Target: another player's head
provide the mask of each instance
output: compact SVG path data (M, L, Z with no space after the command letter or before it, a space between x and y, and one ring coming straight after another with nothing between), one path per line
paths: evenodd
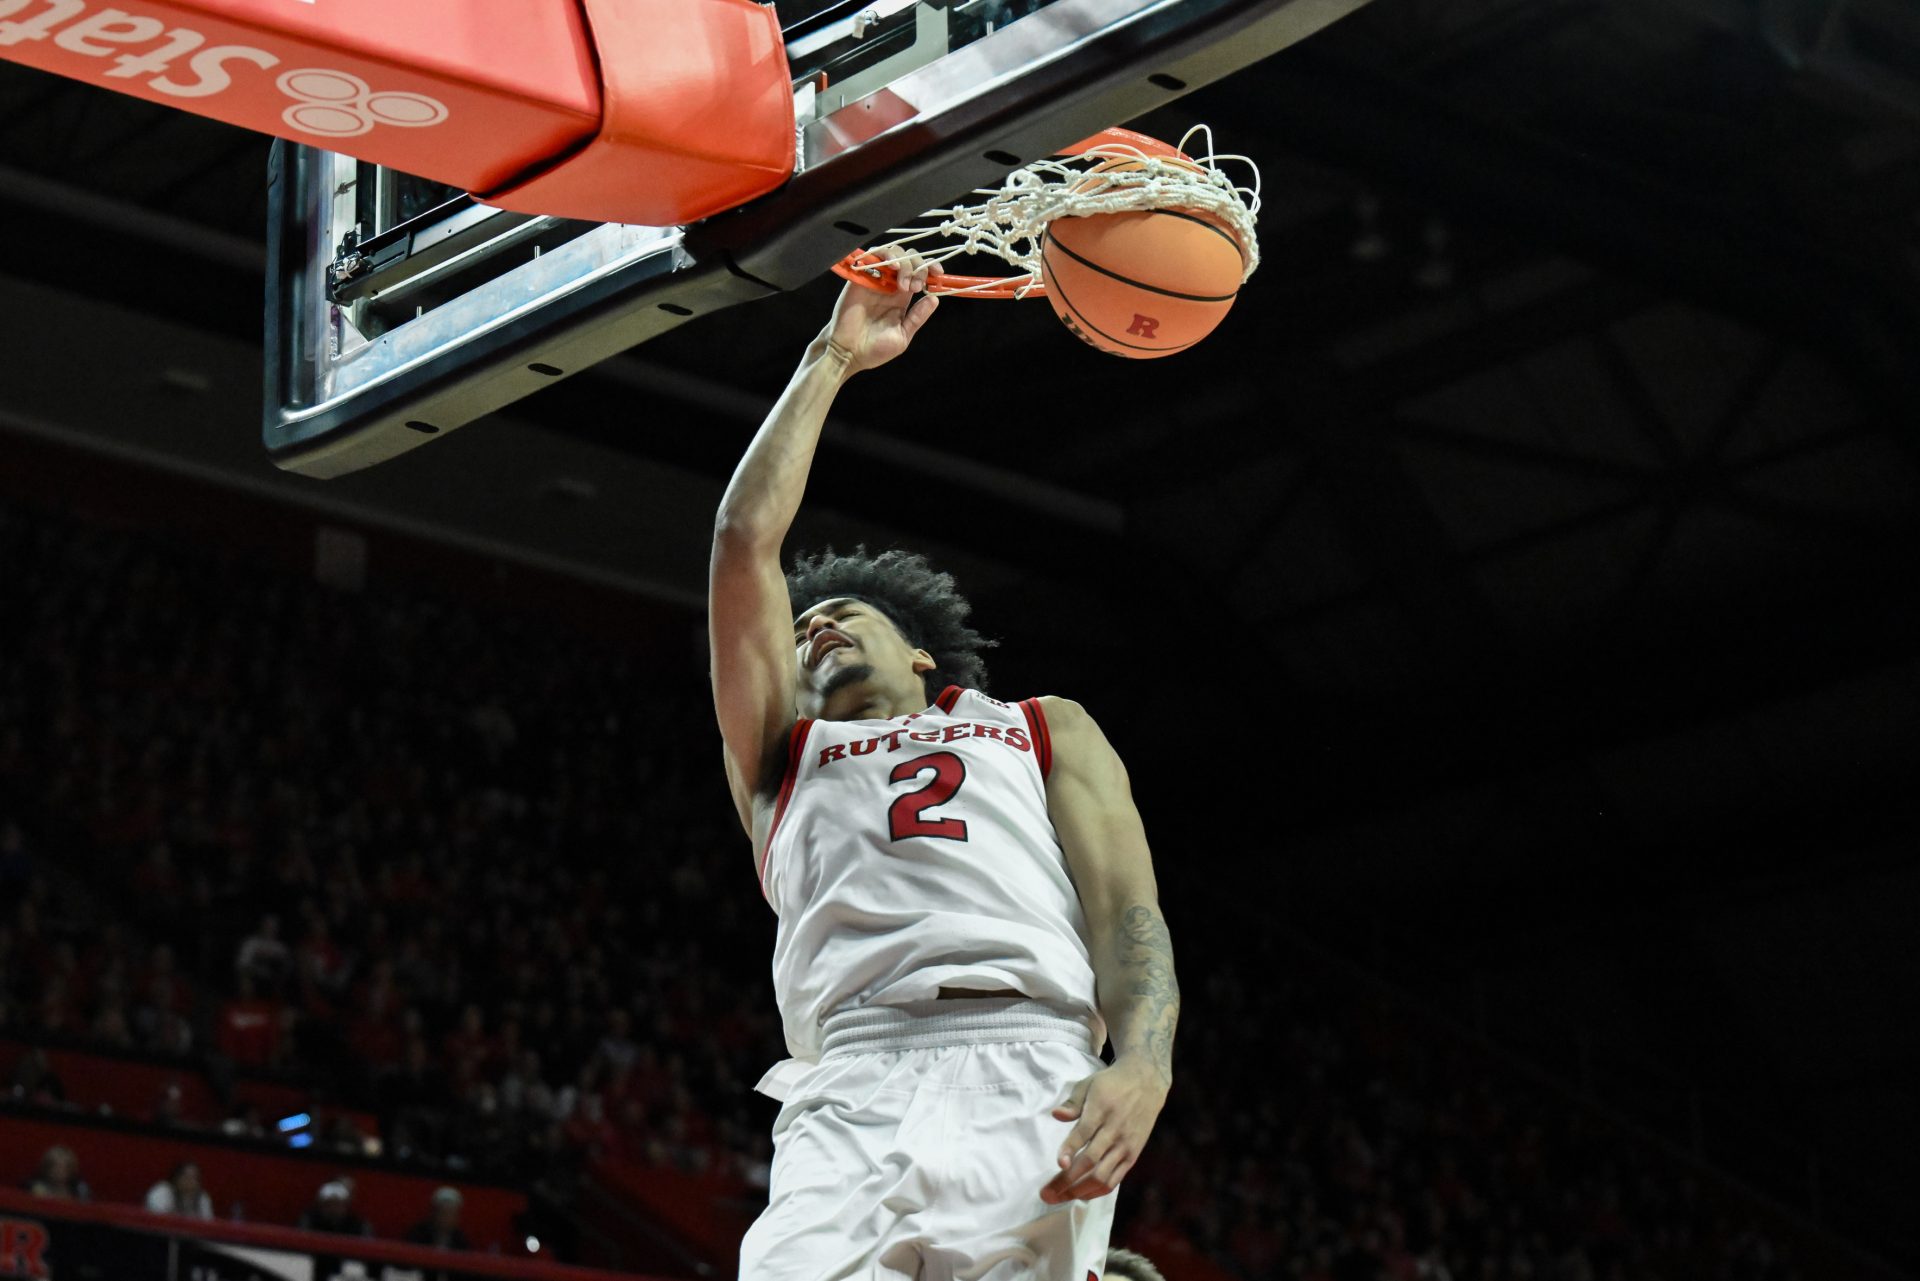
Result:
M827 551L799 558L786 579L795 618L794 637L799 659L796 704L800 715L823 719L850 719L871 707L923 707L949 684L983 689L987 676L982 651L993 643L966 623L972 606L956 590L951 575L934 570L922 555L895 550L869 555L863 545L846 554Z
M1165 1277L1153 1263L1141 1254L1123 1248L1115 1247L1109 1249L1103 1274L1104 1281L1166 1281Z
M1116 1247L1109 1249L1103 1274L1103 1281L1166 1281L1165 1277L1151 1261L1136 1252Z

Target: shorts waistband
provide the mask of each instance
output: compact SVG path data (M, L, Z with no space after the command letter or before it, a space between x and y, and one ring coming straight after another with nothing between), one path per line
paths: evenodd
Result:
M930 1000L885 1006L869 1006L843 1010L828 1015L824 1021L821 1060L848 1054L886 1052L974 1044L1037 1041L1071 1044L1097 1055L1090 1019L1055 1004L1020 997L957 1000Z

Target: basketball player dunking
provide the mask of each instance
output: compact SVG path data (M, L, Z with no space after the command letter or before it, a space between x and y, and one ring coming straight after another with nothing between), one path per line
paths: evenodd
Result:
M917 555L818 555L784 576L778 553L799 506L824 420L842 382L898 357L936 309L924 266L908 261L892 294L849 285L735 472L716 519L710 582L712 677L730 787L778 923L772 971L791 1058L770 1071L759 1088L780 1101L769 1205L742 1243L741 1276L752 1281L846 1278L1085 1281L1103 1272L1115 1189L1138 1157L1169 1092L1179 995L1148 848L1121 760L1078 704L1051 696L1006 704L984 694L983 639L966 624L967 603ZM1096 1056L1112 1034L1112 1066Z

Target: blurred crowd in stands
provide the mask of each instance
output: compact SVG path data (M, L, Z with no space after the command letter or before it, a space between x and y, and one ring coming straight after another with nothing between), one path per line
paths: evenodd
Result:
M354 1207L354 1179L345 1176L328 1180L318 1188L312 1203L292 1226L308 1231L358 1237L372 1236L371 1225ZM202 1183L199 1164L183 1159L147 1191L143 1207L147 1212L208 1220L215 1218L213 1199ZM404 1234L407 1242L446 1249L466 1249L470 1246L460 1220L464 1199L457 1188L443 1185L432 1194L424 1217ZM81 1173L78 1155L67 1145L55 1145L46 1151L24 1188L34 1196L85 1202L92 1200L92 1192Z
M386 1159L516 1178L601 1157L724 1175L764 1190L771 1109L750 1088L783 1049L767 975L772 928L722 784L706 693L692 668L430 600L341 593L205 553L0 505L0 658L0 1035L50 1037L316 1082L327 1101L373 1113ZM1658 1276L1773 1281L1797 1275L1739 1202L1715 1195L1656 1149L1367 1000L1317 984L1271 932L1214 930L1182 917L1178 890L1168 893L1186 990L1176 1088L1146 1158L1125 1186L1115 1241L1141 1249L1171 1277L1371 1281L1627 1281ZM157 1181L148 1205L176 1213L219 1213L222 1198L187 1164ZM258 1111L182 1118L162 1096L148 1121L272 1137ZM85 1195L73 1152L52 1152L35 1183L50 1195ZM11 1082L14 1096L58 1106L60 1084L27 1056ZM308 1214L314 1226L352 1224L351 1189L329 1182ZM319 1136L322 1147L366 1148L350 1123ZM458 1231L457 1204L435 1203L441 1240Z

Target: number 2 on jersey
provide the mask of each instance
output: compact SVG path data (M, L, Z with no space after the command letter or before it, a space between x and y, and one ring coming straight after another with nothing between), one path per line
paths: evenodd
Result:
M899 784L931 771L933 777L920 787L897 798L889 808L890 838L895 841L910 837L932 837L961 841L967 841L967 825L963 820L944 818L930 820L923 817L924 812L951 801L967 778L964 762L954 753L935 752L901 762L891 772L889 780Z

